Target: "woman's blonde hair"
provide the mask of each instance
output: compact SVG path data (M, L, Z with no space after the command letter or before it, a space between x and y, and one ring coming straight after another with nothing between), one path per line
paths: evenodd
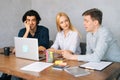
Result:
M70 21L70 20L66 13L62 12L61 12L57 14L56 19L56 23L58 32L61 32L63 30L60 25L60 17L64 16L68 19L70 27L69 25L69 28L72 32L73 31L78 32L78 33L81 39L82 37L82 36L78 30L74 27Z

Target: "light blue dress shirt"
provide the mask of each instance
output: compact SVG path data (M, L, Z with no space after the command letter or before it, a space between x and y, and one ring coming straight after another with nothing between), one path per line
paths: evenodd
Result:
M63 31L59 32L58 31L55 42L54 43L51 47L51 48L65 50L69 50L76 54L80 54L81 53L80 44L80 38L78 32L70 31L67 33L66 38Z
M97 32L93 34L89 32L87 34L87 45L86 49L87 47L86 55L79 55L78 58L79 61L92 61L99 62L101 60L106 60L116 62L120 62L120 48L116 42L117 42L114 38L112 34L107 28L100 26Z

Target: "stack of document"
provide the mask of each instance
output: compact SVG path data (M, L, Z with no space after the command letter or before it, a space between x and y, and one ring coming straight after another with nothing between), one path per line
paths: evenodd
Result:
M90 69L101 70L102 70L111 64L113 62L108 62L102 61L100 62L89 62L79 66L81 67Z

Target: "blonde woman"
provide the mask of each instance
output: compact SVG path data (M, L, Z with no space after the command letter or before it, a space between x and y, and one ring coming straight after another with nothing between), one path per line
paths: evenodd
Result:
M80 45L79 47L80 43L80 34L71 23L69 18L66 13L61 12L57 14L56 19L56 23L58 32L56 36L56 39L54 43L51 47L50 49L47 49L55 53L57 53L61 54L62 51L65 50L69 51L76 54L80 54L81 52Z

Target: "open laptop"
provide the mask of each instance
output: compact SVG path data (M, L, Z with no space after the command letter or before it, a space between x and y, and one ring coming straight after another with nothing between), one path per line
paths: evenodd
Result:
M37 60L41 60L45 59L45 55L39 55L38 48L38 39L32 38L25 38L19 37L15 37L14 39L15 43L15 47L16 53L15 52L16 57L28 59L35 60L39 61Z

